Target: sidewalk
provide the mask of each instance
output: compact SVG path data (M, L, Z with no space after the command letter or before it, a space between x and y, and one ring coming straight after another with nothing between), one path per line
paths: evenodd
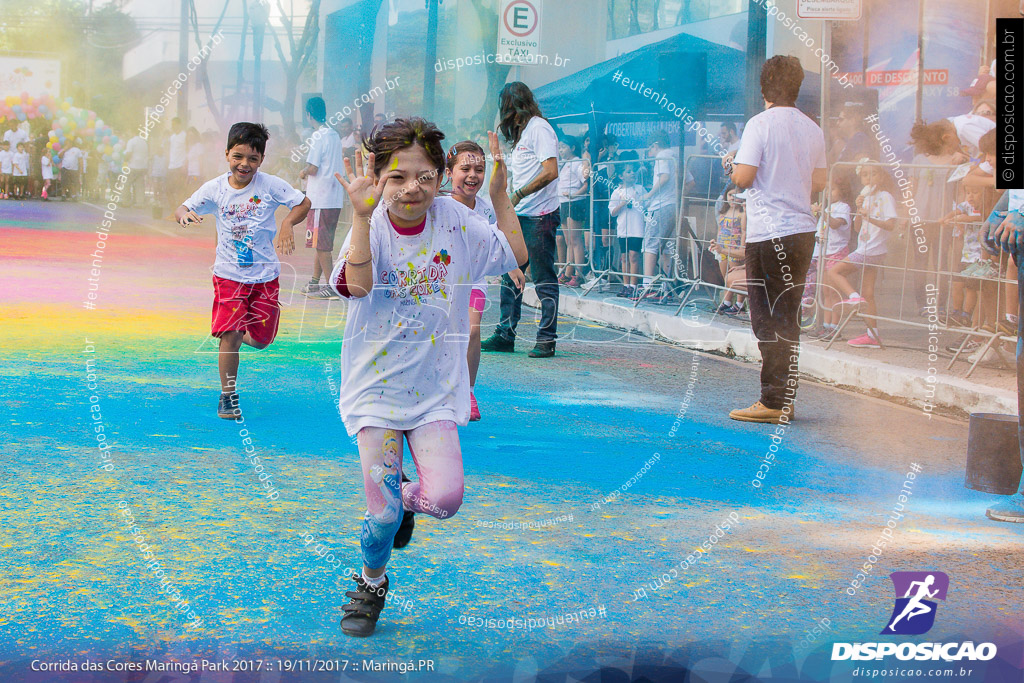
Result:
M926 412L964 417L972 413L1018 414L1014 371L996 364L980 365L969 380L962 377L969 365L960 361L949 371L945 370L951 356L944 348L958 337L954 332L940 334L942 352L933 363L922 349L927 348L927 333L924 329L901 328L883 331L884 350L854 349L841 342L827 350L822 342L806 341L801 345L800 372L815 380L919 408ZM718 316L690 305L678 316L673 315L678 305L666 306L642 304L634 309L632 303L611 293L594 291L584 298L582 290L562 287L560 295L560 313L565 316L601 323L613 328L751 362L760 362L760 354L747 319ZM524 294L524 304L537 309L540 303L531 285ZM861 326L854 321L849 328L859 335ZM564 338L567 331L560 329L559 336ZM928 376L933 376L937 379L929 384Z

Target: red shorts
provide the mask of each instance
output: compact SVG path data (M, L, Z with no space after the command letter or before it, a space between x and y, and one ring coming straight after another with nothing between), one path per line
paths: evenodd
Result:
M280 310L278 299L279 285L277 277L269 282L246 284L213 275L214 290L211 335L218 338L228 331L248 332L253 341L262 345L268 345L274 341L279 326Z

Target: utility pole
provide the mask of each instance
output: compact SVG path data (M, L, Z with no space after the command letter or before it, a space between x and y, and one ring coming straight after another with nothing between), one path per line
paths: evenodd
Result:
M760 72L766 59L768 20L766 7L756 0L749 0L748 7L748 27L745 82L746 102L746 113L747 120L763 110L764 106L760 85Z
M188 0L180 0L179 56L179 73L187 73L188 52L189 6ZM178 93L177 108L177 116L182 119L183 125L187 128L188 116L188 99L189 85L187 81Z
M434 69L437 57L438 6L442 0L425 0L428 13L428 20L426 40L426 56L424 70L424 106L428 120L434 119L436 73Z
M261 76L263 46L266 26L269 18L269 10L265 0L253 0L250 12L252 18L253 34L254 73L253 96L253 121L262 123L263 117L262 90L262 74Z

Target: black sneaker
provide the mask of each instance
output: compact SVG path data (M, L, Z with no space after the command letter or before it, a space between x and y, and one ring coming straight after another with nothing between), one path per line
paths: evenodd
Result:
M350 598L350 602L342 608L345 613L340 622L343 632L348 635L358 637L367 637L373 634L380 614L384 607L389 585L386 575L383 583L377 587L369 586L364 580L360 572L355 574L351 578L356 581L357 587L355 591L348 591L344 594Z
M547 358L555 355L555 341L538 341L534 349L530 350L528 353L529 358Z
M497 333L493 333L489 338L481 342L481 350L491 352L503 352L510 353L514 352L514 340L510 340Z
M221 393L218 408L218 417L225 419L235 419L242 414L239 408L239 400L237 391L230 393Z
M411 540L415 524L414 512L406 510L403 514L403 518L400 526L393 540L393 548L399 549L406 547ZM411 482L403 470L401 479L402 483Z
M403 514L402 522L393 540L393 548L398 549L406 547L411 540L415 525L415 512L406 510Z

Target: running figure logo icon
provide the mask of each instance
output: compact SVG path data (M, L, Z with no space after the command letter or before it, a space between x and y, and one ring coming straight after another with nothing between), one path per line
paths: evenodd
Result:
M893 572L890 576L893 582L896 596L895 605L887 626L880 634L921 635L932 629L936 615L937 605L934 599L945 600L949 584L949 579L946 573L935 571L925 572Z

